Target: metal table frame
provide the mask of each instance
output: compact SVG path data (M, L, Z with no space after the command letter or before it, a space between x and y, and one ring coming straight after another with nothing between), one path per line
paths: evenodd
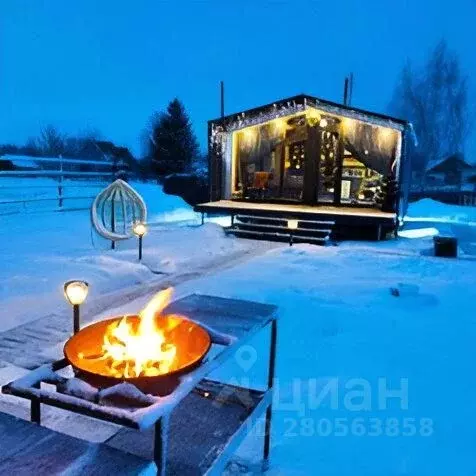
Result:
M246 388L241 390L252 392L257 398L258 403L252 408L247 418L229 440L206 474L222 470L247 434L247 428L255 424L260 417L265 413L263 456L265 464L269 461L272 414L272 397L275 372L277 336L277 324L276 307L247 301L228 300L234 304L262 306L268 309L240 335L232 342L226 340L220 332L214 332L210 326L214 322L205 322L201 319L196 320L209 330L214 344L223 345L223 349L214 357L206 360L198 368L191 372L173 393L174 405L163 405L159 402L144 409L133 411L127 411L122 408L107 407L107 411L100 405L80 398L42 387L42 382L55 385L66 379L55 372L69 366L65 358L38 368L25 376L2 387L3 393L31 400L30 413L32 423L41 424L41 403L128 427L143 430L154 425L154 440L153 459L157 467L157 475L165 476L167 471L167 457L168 423L170 414L188 394L194 391L204 383L213 382L205 378L232 357L239 347L247 343L263 328L270 328L270 341L267 389L263 391ZM187 300L196 302L195 306L200 306L200 298L211 300L223 299L210 296L192 295L171 304L172 309L177 304L189 304ZM190 318L194 320L193 311ZM224 385L229 388L233 386Z

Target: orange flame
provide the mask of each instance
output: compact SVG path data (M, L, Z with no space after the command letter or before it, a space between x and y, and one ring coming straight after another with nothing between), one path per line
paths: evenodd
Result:
M166 342L163 330L158 327L156 321L156 316L168 305L171 300L173 288L169 288L156 294L147 304L139 314L139 324L134 326L126 316L116 323L110 325L105 334L102 348L103 353L99 359L104 360L109 359L113 361L110 366L111 374L117 377L131 378L142 376L157 376L168 372L174 363L176 352L176 346Z

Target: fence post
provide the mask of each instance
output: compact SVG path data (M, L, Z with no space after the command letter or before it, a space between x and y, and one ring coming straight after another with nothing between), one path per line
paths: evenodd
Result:
M62 187L63 177L62 173L63 171L63 163L62 156L61 154L59 155L60 161L60 169L61 175L60 173L59 177L58 194L59 208L62 208L63 204L63 185Z
M63 204L63 194L62 196L63 188L61 184L59 185L58 186L58 194L59 208L62 208Z

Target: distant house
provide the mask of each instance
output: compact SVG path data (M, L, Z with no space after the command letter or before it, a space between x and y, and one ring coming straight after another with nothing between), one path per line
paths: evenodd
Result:
M459 187L471 182L470 181L470 177L476 175L476 167L473 165L466 162L461 154L455 154L446 158L429 163L425 177L425 185L428 187L448 186Z
M11 171L15 169L14 164L9 160L2 157L0 157L0 171Z
M34 171L42 169L37 161L37 157L26 156L22 155L5 154L0 157L0 170L7 171Z
M113 164L113 167L116 171L117 176L120 178L124 178L128 171L134 170L136 163L134 158L127 147L120 147L115 145L109 141L96 140L94 141L88 141L84 146L81 152L85 157L92 158L95 160L104 160Z

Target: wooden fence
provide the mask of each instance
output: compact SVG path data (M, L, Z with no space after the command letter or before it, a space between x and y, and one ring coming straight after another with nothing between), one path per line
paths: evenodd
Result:
M100 190L124 173L115 162L76 159L19 157L15 162L16 170L0 170L0 215L20 213L27 211L67 211L88 209L92 201Z

